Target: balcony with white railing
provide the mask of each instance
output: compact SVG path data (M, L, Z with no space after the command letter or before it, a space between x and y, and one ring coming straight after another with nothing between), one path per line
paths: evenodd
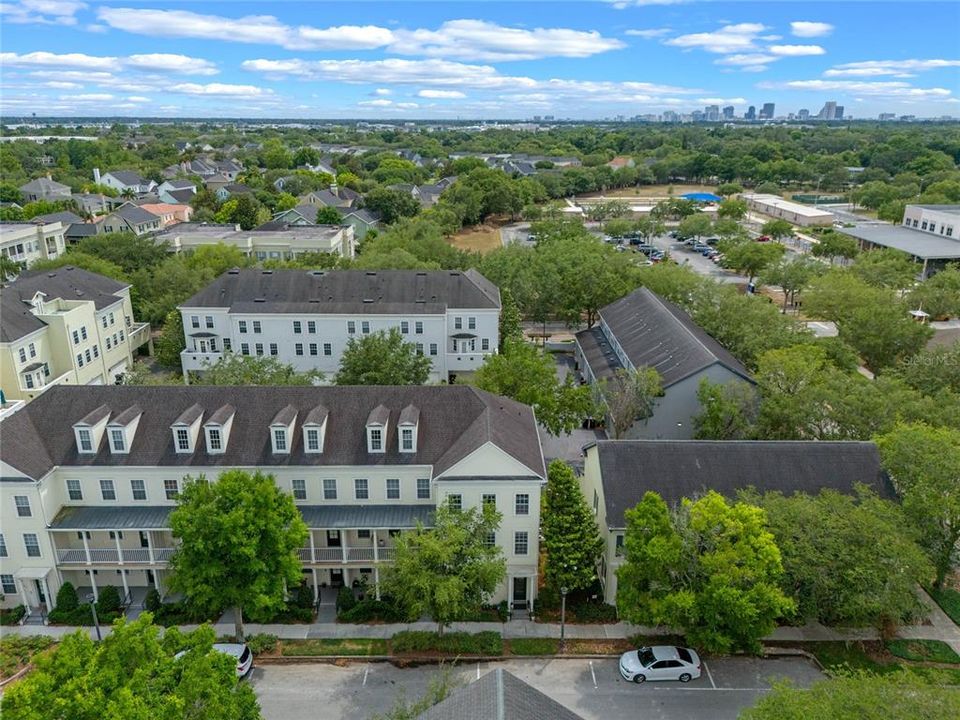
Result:
M62 548L57 550L57 562L61 565L120 564L135 564L144 565L166 563L173 553L174 548L153 548L153 560L151 561L149 548L98 548L92 547L88 550L83 548Z
M298 554L300 561L306 564L342 564L361 563L366 564L393 560L395 556L394 547L344 547L315 547L311 554L311 547L298 548Z
M147 343L150 339L150 324L142 322L134 322L128 332L128 337L131 351L136 349Z

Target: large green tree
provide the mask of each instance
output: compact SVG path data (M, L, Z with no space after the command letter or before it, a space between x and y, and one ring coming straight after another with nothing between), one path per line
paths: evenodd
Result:
M439 634L452 622L463 617L486 602L505 577L507 567L498 544L487 541L499 528L501 515L490 505L462 510L451 509L445 502L439 502L430 528L419 525L415 530L401 533L396 539L394 562L385 568L382 588L403 607L412 621L426 613L436 622Z
M228 469L214 483L201 476L195 479L186 476L176 509L170 514L170 526L174 537L180 541L170 561L172 571L171 588L182 593L199 607L215 610L232 607L237 637L243 639L243 611L265 611L282 608L286 588L299 586L302 576L298 552L307 540L308 530L291 496L281 491L272 475Z
M315 385L324 380L324 374L318 370L297 371L292 365L283 363L273 356L248 356L227 352L215 364L207 363L202 373L197 373L192 379L193 384L206 385L259 386L266 385Z
M421 385L427 380L431 366L431 360L412 343L407 343L398 329L392 329L350 338L344 351L335 381L339 385Z
M546 554L545 580L556 591L566 588L570 590L587 589L597 579L597 565L603 550L603 541L599 534L595 518L582 494L576 477L571 467L561 460L554 460L548 468L548 480L544 493L541 521L542 547Z
M559 381L553 359L529 343L507 339L499 354L488 356L475 374L473 381L477 387L492 393L506 396L533 407L538 421L553 434L569 433L593 413L593 404L589 386L576 384L570 376L563 382Z
M760 278L763 283L780 287L784 295L782 311L785 315L788 305L796 305L796 295L806 288L813 279L824 272L825 268L823 264L806 256L797 256L790 259L783 258L778 262L761 271Z
M5 688L0 709L5 720L152 720L159 718L190 720L258 720L261 716L252 686L237 679L234 659L212 649L216 634L209 625L184 635L175 628L166 630L162 637L149 612L134 621L119 619L102 642L93 643L88 633L79 631L65 636L52 651L33 658L34 669L20 681ZM184 649L185 654L178 659L174 656Z
M903 500L904 509L921 532L921 542L933 561L936 573L934 584L939 588L957 559L960 542L960 430L949 428L935 428L919 423L898 425L892 432L877 438L883 462Z
M749 285L753 285L754 279L772 265L782 258L787 249L779 243L761 243L746 241L736 244L725 251L722 260L722 264L741 273L747 277Z
M848 260L856 257L859 251L858 241L851 236L834 231L828 231L819 237L818 243L811 248L811 253L814 257L827 258L832 266L837 257Z
M795 599L800 617L830 625L886 627L916 620L923 612L915 591L916 585L928 583L933 573L932 566L916 542L918 534L907 522L902 509L895 503L880 498L863 488L856 498L826 489L815 496L803 494L784 496L779 493L744 493L743 499L764 509L772 532L781 553L785 574L784 585Z
M745 381L733 381L725 383L711 383L707 378L703 378L698 386L697 397L702 410L693 419L694 437L698 439L729 440L738 440L751 439L754 434L759 402L755 389Z
M684 500L681 507L671 510L660 496L649 491L635 508L627 510L623 565L618 570L617 608L621 618L641 625L665 625L683 630L690 642L710 652L729 652L735 649L758 651L761 638L773 631L778 618L790 615L796 607L780 588L783 571L780 553L766 525L764 510L741 502L731 504L712 490L697 501Z
M385 187L379 187L373 189L364 196L364 206L380 214L383 224L390 224L403 217L412 217L420 211L420 204L409 192Z
M633 371L621 368L610 378L599 381L596 385L595 400L601 413L609 419L614 438L622 439L637 422L645 421L653 415L657 397L663 394L660 374L654 369L646 366Z

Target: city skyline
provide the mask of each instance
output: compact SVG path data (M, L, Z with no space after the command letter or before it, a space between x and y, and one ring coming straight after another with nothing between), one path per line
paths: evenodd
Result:
M242 4L179 2L103 3L74 0L22 0L0 4L3 48L0 58L4 90L0 105L3 116L260 117L266 118L521 119L550 115L576 120L699 112L708 106L733 107L736 118L773 102L777 118L806 109L814 119L826 101L845 107L845 117L877 118L881 113L933 118L958 115L960 58L930 48L952 47L960 11L953 3L869 3L806 3L739 3L654 0L561 3L564 12L546 16L547 3L298 3Z

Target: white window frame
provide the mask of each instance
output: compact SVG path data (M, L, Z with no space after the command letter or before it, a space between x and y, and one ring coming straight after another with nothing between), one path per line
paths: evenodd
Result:
M164 479L164 495L166 500L171 501L175 501L180 492L180 482L176 479ZM171 490L170 484L173 483L175 486L175 490ZM174 492L174 497L170 497L171 492Z
M193 452L193 439L190 426L176 426L173 428L174 444L175 449L178 454L188 454ZM186 447L182 446L181 439L186 439Z
M431 483L429 478L417 478L417 500L429 500L431 497ZM426 495L423 494L424 486L425 484Z
M39 534L35 533L23 533L23 540L26 556L32 558L42 558L42 548L39 541ZM30 549L31 545L27 541L28 536L34 539L37 551L35 555L30 553Z
M225 454L225 449L224 436L222 427L218 426L205 427L207 452L210 454ZM214 447L214 439L220 447Z
M292 494L295 500L307 500L307 495L306 484L305 479L300 478L296 478L291 480Z
M148 499L145 480L137 478L133 478L130 480L131 488L131 496L134 502L142 502ZM143 497L137 497L138 492L142 492ZM139 483L139 490L138 488L137 483Z
M384 439L385 435L385 427L377 425L367 427L367 444L369 453L382 454L386 452Z
M102 501L107 502L115 502L117 499L116 488L113 479L105 478L101 478L99 481L100 490ZM113 497L106 497L109 493Z
M290 448L289 436L287 427L277 427L271 427L271 437L272 449L274 454L289 454L289 446Z
M83 494L81 481L79 479L71 478L72 479L67 479L65 483L69 500L74 502L83 500ZM73 497L75 492L78 497Z
M76 436L78 452L81 454L95 454L96 450L93 440L93 432L91 428L76 428Z
M110 427L108 429L111 451L114 454L128 454L129 450L126 440L126 432L124 428L118 427Z
M387 478L385 481L385 496L387 500L401 500L401 484L399 478ZM395 496L390 495L395 489Z
M365 478L355 478L354 480L355 500L369 500L369 480ZM364 497L361 497L361 489Z
M304 452L308 454L320 454L323 450L323 435L321 427L317 426L308 426L303 428Z
M322 480L323 494L323 499L326 501L336 501L338 498L338 484L336 478L325 478Z
M14 503L18 519L19 518L29 518L33 516L32 509L29 496L23 495L14 495Z

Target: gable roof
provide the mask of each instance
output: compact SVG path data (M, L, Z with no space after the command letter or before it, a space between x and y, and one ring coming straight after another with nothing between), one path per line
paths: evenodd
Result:
M657 492L668 504L679 503L684 497L693 498L711 489L730 498L739 490L752 487L760 491L779 491L787 495L799 492L815 494L823 488L850 494L857 483L865 484L882 496L892 497L892 490L881 467L878 449L873 442L776 441L601 440L588 447L588 452L597 452L603 488L608 527L615 528L625 527L624 512L638 503L647 491Z
M0 453L5 462L36 480L55 466L176 467L187 473L192 466L365 466L432 465L438 475L490 441L530 470L530 477L546 477L534 414L528 406L466 386L307 386L299 387L159 386L149 387L56 385L1 422ZM78 455L72 425L99 408L107 405L113 417L137 403L143 410L127 454L114 456L104 442L96 454ZM202 435L193 453L175 453L170 426L179 420L186 422L207 418L229 403L235 409L229 442L224 453L208 455ZM304 453L301 426L315 407L329 408L323 453ZM412 404L420 410L416 453L399 452L396 423L404 408ZM365 425L372 410L382 405L388 416L383 453L368 453ZM269 427L278 415L297 418L287 455L273 455Z
M61 222L65 225L83 222L83 218L71 211L63 211L34 216L29 222L38 223L42 222L44 224L56 222Z
M418 716L416 720L449 720L453 718L460 720L583 720L583 718L502 668L496 668L479 679L453 691L443 700Z
M58 182L46 177L41 177L30 181L19 187L19 190L29 193L34 192L39 192L44 193L54 191L70 190L69 186Z
M190 201L195 194L191 189L187 188L188 189L179 189L166 191L167 195L175 199L178 203L185 204L189 204Z
M127 186L149 185L150 181L144 178L136 171L122 170L115 170L103 174L110 175L123 184Z
M694 322L682 309L645 288L639 289L601 309L598 316L614 338L607 337L601 326L578 332L576 338L596 377L608 377L620 364L615 352L603 343L614 339L634 367L652 366L661 375L663 389L715 364L719 364L751 383L752 379L742 363Z
M159 221L161 218L153 213L141 207L131 203L126 203L113 210L111 214L117 215L130 224L151 223Z
M66 300L92 300L98 310L112 305L121 299L117 293L128 285L104 276L71 266L66 266L50 271L25 271L14 281L0 287L0 342L13 342L22 337L45 327L46 323L32 314L30 303L37 292L44 292L47 302L59 298Z
M344 270L324 271L282 270L265 271L249 268L227 271L205 288L183 303L180 307L226 307L235 312L385 313L441 313L447 308L493 309L499 307L499 291L474 269L468 272L450 271L381 270L377 271Z

